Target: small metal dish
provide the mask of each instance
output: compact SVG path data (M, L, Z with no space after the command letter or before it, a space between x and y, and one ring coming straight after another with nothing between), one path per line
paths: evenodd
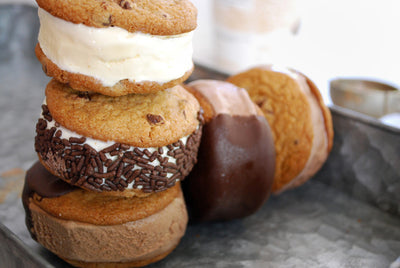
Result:
M400 91L396 87L380 82L370 80L358 79L338 78L330 81L330 95L332 100L335 105L350 109L376 118L379 118L387 114L396 113L400 113Z

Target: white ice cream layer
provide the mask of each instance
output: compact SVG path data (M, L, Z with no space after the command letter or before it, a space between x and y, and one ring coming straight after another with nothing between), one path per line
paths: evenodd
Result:
M307 99L309 103L310 107L312 124L313 128L313 139L312 146L308 160L305 166L301 172L290 182L283 187L280 191L281 192L287 189L290 189L294 185L299 182L304 182L311 177L321 168L323 164L326 160L328 156L328 137L327 132L325 126L325 119L321 109L315 96L312 92L307 82L305 77L295 72L291 71L280 70L279 68L274 68L275 71L281 71L287 74L297 81L300 85L300 89Z
M153 81L161 84L181 77L193 67L192 56L193 52L192 45L193 32L184 33L179 35L161 36L146 34L138 32L131 33L119 27L96 28L86 26L82 24L76 24L57 18L39 7L38 13L41 25L38 38L40 46L45 55L61 69L67 71L93 77L101 81L104 86L112 86L121 80L128 79L136 82Z

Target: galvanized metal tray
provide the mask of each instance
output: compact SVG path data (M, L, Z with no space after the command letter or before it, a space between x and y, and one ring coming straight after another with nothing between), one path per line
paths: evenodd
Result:
M400 245L400 130L383 125L378 120L337 107L331 107L333 117L335 134L334 148L326 164L314 178L301 187L270 198L260 211L244 219L219 223L190 224L178 248L165 259L151 267L390 267L399 267ZM43 73L33 53L39 24L35 7L21 5L0 5L0 187L0 267L68 267L70 266L31 239L25 226L23 209L20 197L25 171L37 158L33 148L34 132L36 122L44 96L44 89L49 79ZM225 79L226 75L198 66L190 79L208 78Z

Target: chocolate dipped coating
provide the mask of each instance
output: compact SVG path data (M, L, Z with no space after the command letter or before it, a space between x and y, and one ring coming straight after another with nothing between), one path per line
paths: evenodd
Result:
M33 226L31 217L29 209L29 200L35 192L42 197L52 198L53 197L57 197L68 193L77 188L72 186L53 175L38 161L26 172L25 181L22 196L22 200L26 215L26 220L25 220L27 227L30 232L33 239L36 239L34 235L31 230Z
M275 151L271 131L265 118L261 116L233 116L226 114L219 114L203 127L203 134L199 150L198 163L183 183L183 187L191 219L197 221L209 221L228 220L247 216L258 210L269 197L273 182L275 162Z
M26 187L30 189L42 197L51 198L60 196L68 193L72 191L77 188L65 182L52 174L38 161L26 172L26 178L25 183Z

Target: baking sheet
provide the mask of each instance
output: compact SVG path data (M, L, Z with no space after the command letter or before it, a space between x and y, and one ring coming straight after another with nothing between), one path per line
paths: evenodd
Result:
M219 223L190 224L186 233L176 250L164 260L151 266L154 267L346 267L387 267L400 256L400 218L382 211L320 182L315 179L299 188L271 198L257 213L245 219ZM26 246L0 259L0 264L6 260L10 263L28 259L28 253L54 267L70 267L66 263L56 257L31 239L24 225L24 213L20 199L20 189L14 187L0 205L0 221L9 228L11 233L17 235L7 243L0 243L0 252L9 251L11 244L14 248L21 241ZM13 177L1 178L1 182L23 181L23 172ZM8 188L3 183L1 189ZM4 239L0 231L0 240ZM18 267L6 265L1 267Z
M388 267L400 256L400 228L399 205L400 165L399 131L353 113L332 107L336 135L334 148L328 162L315 178L301 187L278 196L271 197L259 212L247 218L223 223L210 223L190 225L180 244L173 253L152 267L384 267ZM0 133L0 267L70 267L31 239L25 227L23 210L20 195L25 170L37 159L33 146L35 126L44 96L44 89L49 79L43 73L33 53L38 27L36 8L20 5L0 5ZM215 77L223 79L224 75L198 67L191 79Z

